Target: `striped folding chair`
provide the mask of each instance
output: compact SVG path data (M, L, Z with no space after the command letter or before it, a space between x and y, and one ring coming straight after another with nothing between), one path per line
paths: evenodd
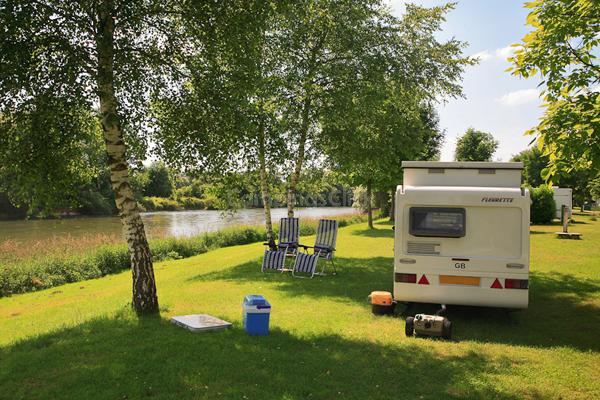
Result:
M276 251L266 250L264 254L261 270L263 273L269 270L274 270L283 272L286 254L284 251Z
M299 241L299 218L281 218L280 221L279 233L278 242L276 248L280 251L284 251L287 256L295 256L298 251ZM265 245L269 245L269 243L262 243Z
M292 275L295 277L308 277L312 278L316 272L317 263L319 256L316 254L310 254L298 252L295 258L294 265L292 271Z
M334 261L335 248L337 239L338 221L321 219L318 225L316 238L314 246L299 245L306 250L312 248L313 250L313 254L320 258L330 261L333 268L333 275L337 273ZM325 264L323 264L322 271L318 274L325 275Z
M299 218L281 218L280 223L278 243L278 249L285 251L287 256L294 256L298 252L299 240Z

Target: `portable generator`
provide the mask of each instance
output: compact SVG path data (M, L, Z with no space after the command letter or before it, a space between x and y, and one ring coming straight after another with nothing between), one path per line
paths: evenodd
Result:
M405 323L405 334L409 337L415 335L437 336L446 339L451 339L452 331L452 323L446 318L439 315L416 314L415 317L407 317Z
M393 314L395 306L391 292L381 291L374 291L368 296L371 302L372 308L372 313L376 315L386 315Z

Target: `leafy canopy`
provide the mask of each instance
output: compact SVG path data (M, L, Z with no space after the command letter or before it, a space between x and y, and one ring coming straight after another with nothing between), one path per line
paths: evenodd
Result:
M543 154L537 145L522 151L511 158L511 161L518 162L523 162L524 167L523 170L523 183L533 187L537 187L543 184L544 180L541 173L547 168L549 161L549 157Z
M600 3L596 0L536 0L525 4L530 11L526 23L534 29L524 37L517 47L515 54L510 60L513 64L511 71L515 75L527 78L541 73L545 112L538 126L532 129L527 133L537 136L537 141L551 159L546 175L553 175L562 170L568 171L574 166L574 162L587 162L587 167L600 171L600 64L597 57L600 40Z
M348 68L348 78L334 88L328 97L321 120L322 130L318 143L333 168L344 172L350 179L350 184L357 185L371 184L374 189L387 190L401 182L401 161L411 159L436 158L442 135L437 126L437 118L431 104L444 98L461 96L460 78L464 67L473 62L460 55L465 44L454 39L441 43L434 37L451 6L425 8L409 5L401 20L384 13L374 31L378 34L376 50L363 57L357 67Z
M458 139L455 152L455 161L491 161L499 143L490 133L476 130L473 128L469 128L463 136Z

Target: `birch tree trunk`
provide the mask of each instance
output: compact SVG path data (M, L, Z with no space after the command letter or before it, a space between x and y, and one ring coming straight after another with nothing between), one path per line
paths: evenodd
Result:
M113 66L114 62L114 32L115 24L113 16L114 5L112 0L102 0L98 7L98 21L96 41L96 47L98 60L97 83L100 104L101 122L106 146L108 165L110 172L111 185L114 192L116 205L119 211L124 237L127 242L130 255L133 281L133 294L132 301L133 307L138 314L150 314L159 312L159 308L151 255L139 209L129 182L129 176L125 145L118 112L118 103L115 95Z
M261 122L259 129L259 146L258 150L259 164L260 182L265 221L266 234L270 249L274 250L276 249L271 218L271 202L270 193L267 176L265 149L265 137L264 126Z
M371 200L372 194L372 184L370 180L368 180L366 186L366 198L367 196L366 202L367 208L368 228L373 229L374 228L373 224L372 209L372 204Z
M310 121L309 122L311 101L310 96L307 96L303 102L302 119L300 132L298 153L295 162L295 167L291 177L286 196L286 201L288 210L287 214L289 218L294 218L294 213L296 189L298 184L305 155L305 148L307 137Z

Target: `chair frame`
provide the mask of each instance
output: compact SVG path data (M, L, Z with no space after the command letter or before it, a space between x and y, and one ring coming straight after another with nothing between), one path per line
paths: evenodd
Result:
M281 218L280 221L278 239L276 246L276 250L269 250L272 251L285 251L286 257L295 257L299 250L299 218ZM285 261L282 272L291 271L291 269L285 267ZM264 241L263 245L270 246L270 243ZM290 241L290 231L292 238L295 240Z
M317 254L319 259L325 259L326 261L330 261L333 269L332 275L336 275L337 271L334 259L334 254L336 250L335 245L337 240L338 220L332 220L320 219L317 231L317 235L314 246L302 245L303 244L298 245L303 248L306 253L308 253L308 249L312 249L313 254ZM323 243L321 236L325 234L325 224L331 224L334 229L333 235L330 238L329 243ZM322 270L318 275L325 276L325 263L323 263Z

